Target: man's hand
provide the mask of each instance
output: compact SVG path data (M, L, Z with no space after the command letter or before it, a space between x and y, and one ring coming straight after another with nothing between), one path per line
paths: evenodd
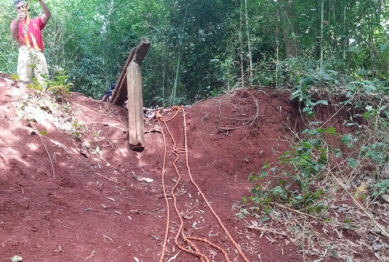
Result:
M43 24L46 24L49 19L50 19L51 15L51 13L46 4L43 0L38 0L44 12L41 17Z
M17 20L22 21L27 17L25 16L27 16L25 12L21 12L17 14Z

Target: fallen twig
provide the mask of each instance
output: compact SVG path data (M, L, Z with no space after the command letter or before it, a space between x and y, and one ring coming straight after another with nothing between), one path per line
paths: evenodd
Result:
M256 106L256 115L250 120L246 123L245 122L246 126L248 124L250 124L250 126L252 125L259 116L259 109L258 100L254 98L254 97L251 92L246 92L250 94L254 101Z
M113 241L113 239L103 234L104 239L109 239L112 243Z
M368 216L381 231L381 233L385 236L389 238L389 234L383 226L376 221L372 214L361 205L347 189L347 187L337 178L331 173L332 176L338 183L349 195L355 204Z
M41 136L35 129L32 134L34 134L38 135L38 136L40 139L45 149L51 164L53 175L54 180L56 178L55 175L54 169L53 162L46 146L42 138L41 137Z
M302 215L318 220L322 220L322 219L306 213L290 208L281 204L275 203L271 203L274 205L288 210Z
M115 177L115 180L107 177L98 173L94 173L110 181L115 183L119 183Z
M220 131L228 131L226 132L231 131L241 128L239 127L215 127Z
M166 261L169 262L176 259L179 254L181 251L181 249L176 255L172 257L168 260Z
M112 127L117 129L124 133L127 133L128 131L129 130L121 129L121 128L109 123L105 122L104 121L103 126L105 126ZM101 122L93 122L91 123L101 124Z
M91 258L91 257L95 255L95 251L94 249L90 256L85 259L87 260Z
M263 231L270 233L271 233L283 236L289 238L288 235L284 234L285 233L278 232L273 230L260 227L252 226L246 226L246 228L254 230Z

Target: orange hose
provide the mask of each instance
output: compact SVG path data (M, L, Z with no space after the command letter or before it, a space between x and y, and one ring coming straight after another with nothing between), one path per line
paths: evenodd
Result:
M165 254L166 245L168 234L168 229L170 221L170 212L169 205L166 193L164 177L165 172L166 160L166 151L167 153L166 144L166 138L164 132L162 132L164 143L164 155L162 171L162 186L167 209L167 220L165 234L163 245L163 250L161 254L160 261L161 262L163 262L164 252ZM158 123L162 131L162 127L159 120Z
M250 262L245 256L224 225L221 220L213 209L203 193L199 187L195 182L191 173L189 164L187 140L187 135L186 114L183 107L173 108L178 111L168 120L164 120L162 116L157 118L164 140L164 157L162 173L162 179L164 195L167 207L167 220L166 229L162 253L161 254L160 262L163 262L168 234L168 227L170 223L170 212L169 205L165 188L165 182L164 178L165 172L167 151L166 140L166 136L162 128L160 121L162 121L172 140L173 144L173 153L177 156L173 162L178 178L175 184L171 190L175 210L180 220L180 227L175 238L175 244L183 251L191 254L197 257L199 257L202 262L209 262L208 258L198 250L198 249L191 240L200 241L209 245L220 251L224 256L227 262L230 262L226 251L218 245L212 243L206 239L188 236L187 238L183 232L184 223L177 206L177 200L174 192L181 179L181 175L175 163L179 160L179 153L185 153L186 165L190 180L199 192L214 216L236 249L245 261L246 262ZM180 111L182 111L184 123L184 140L185 148L183 149L176 148L176 142L168 127L167 123L175 118ZM187 243L194 251L184 247L177 241L181 235L183 241Z

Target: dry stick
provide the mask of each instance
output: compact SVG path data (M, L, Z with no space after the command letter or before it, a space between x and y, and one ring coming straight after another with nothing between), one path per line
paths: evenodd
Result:
M256 106L256 113L255 117L253 117L250 121L249 120L246 124L250 123L250 127L258 117L259 115L259 109L258 100L254 98L254 97L250 92L246 91L246 92L250 94L254 101Z
M119 182L114 180L114 179L107 177L98 173L93 173L96 174L110 181L115 183L119 183Z
M288 207L281 204L276 203L272 202L273 205L283 208L288 210L299 214L302 215L318 220L322 221L322 219L311 215L300 211L296 210L293 209Z
M84 259L87 260L91 258L91 257L95 255L95 250L93 250L91 254L91 255Z
M268 229L261 227L250 226L246 226L246 228L254 230L262 231L275 234L283 236L289 238L288 235L283 233L279 232L269 229Z
M100 159L102 159L115 173L116 171L116 169L111 166L111 164L106 161L104 157L100 157Z
M167 262L169 262L176 259L179 254L181 251L182 250L178 251L178 253L174 256L170 258Z
M368 216L381 231L381 233L385 236L389 238L389 234L384 227L377 222L371 213L366 210L353 196L347 189L346 186L331 173L331 175L339 184L349 195L355 204Z
M50 161L53 173L53 177L54 179L56 178L55 175L54 169L53 162L46 146L42 138L41 137L41 136L37 131L33 131L37 134L45 148L47 154Z
M76 157L79 161L80 159L80 161L88 166L93 170L94 170L92 166L87 163L77 156ZM107 179L108 180L116 183L120 183L119 182L115 181L114 180L104 176L98 173L93 173L96 174ZM59 147L61 148L66 152L69 154L69 152L61 146ZM111 168L113 169L112 166ZM116 171L115 169L114 171Z
M303 255L303 259L305 262L305 244L304 246L305 241L306 233L305 235L306 223L307 217L304 217L304 225L302 229L303 231L303 238L302 243Z
M322 127L327 123L341 111L347 104L347 102L351 101L354 97L356 95L352 95L352 97L343 104L335 113L336 114L334 114L328 119L327 120L327 121L323 123L320 127Z

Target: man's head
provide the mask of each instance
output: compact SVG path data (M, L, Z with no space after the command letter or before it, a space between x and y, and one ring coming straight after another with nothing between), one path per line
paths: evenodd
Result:
M17 12L22 12L24 8L24 7L26 4L25 0L14 0L14 6Z
M24 2L25 4L25 0L14 0L14 5L16 5L21 2Z

